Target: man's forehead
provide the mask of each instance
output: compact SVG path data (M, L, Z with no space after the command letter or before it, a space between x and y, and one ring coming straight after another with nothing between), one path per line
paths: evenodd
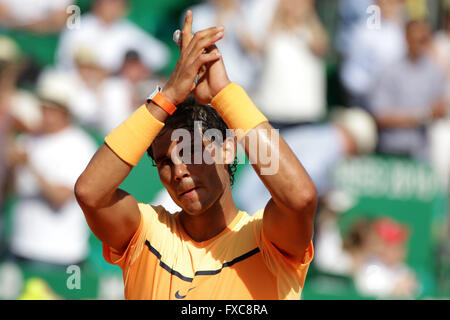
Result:
M197 136L193 131L186 128L180 128L174 129L170 128L163 131L163 133L157 137L152 145L153 151L155 158L165 155L169 154L172 148L176 146L179 142L184 144L188 143L192 144L197 143L204 145L209 142L200 130ZM187 141L183 140L187 138Z
M152 142L152 147L155 158L158 158L158 156L165 154L169 151L170 147L170 145L175 142L171 140L171 136L174 129L167 129L163 131L163 133L156 137L153 143Z

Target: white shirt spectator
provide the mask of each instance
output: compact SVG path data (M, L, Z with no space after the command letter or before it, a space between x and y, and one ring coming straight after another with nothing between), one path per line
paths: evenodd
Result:
M354 263L351 255L344 250L342 237L338 226L335 221L326 221L320 225L320 232L315 237L315 244L316 250L315 263L318 269L335 274L344 275L350 275Z
M39 185L34 176L27 167L17 167L16 181L18 201L14 208L13 223L13 233L11 243L11 251L19 256L34 260L60 264L70 264L79 262L86 258L88 251L89 230L82 212L74 197L69 200L59 209L54 208L42 197ZM96 146L88 135L78 128L71 126L57 133L38 136L24 136L20 142L24 149L28 151L29 163L46 179L51 183L73 188L77 179L95 152Z
M430 144L430 157L431 163L440 179L446 191L450 189L450 135L450 32L438 31L434 38L434 45L436 52L436 59L438 64L446 74L445 97L447 112L446 118L437 121L431 125L429 134Z
M157 71L163 68L169 60L169 51L165 44L150 35L131 22L124 19L122 19L110 25L105 24L93 14L88 13L80 16L80 28L76 29L66 29L61 36L59 46L57 50L56 59L59 66L66 69L74 69L74 57L76 52L81 48L88 48L92 49L95 55L95 60L100 62L105 69L112 73L117 72L121 66L124 58L127 51L133 49L137 51L142 58L145 64L152 70Z
M271 25L279 0L243 0L242 11L246 24L248 33L252 38L256 45L262 47L266 41L267 35Z
M101 121L99 127L100 131L106 135L120 124L131 115L131 114L138 106L132 106L132 90L131 83L125 79L120 77L111 77L104 82L100 88L100 92L102 104L100 107L100 115ZM144 103L143 99L142 103Z
M245 16L242 15L240 9L233 12L229 12L226 17L220 22L225 28L225 35L223 39L217 42L217 46L221 52L223 59L229 78L243 87L247 92L251 92L255 84L257 68L256 61L252 60L251 56L247 53L241 43L240 32L247 31ZM217 16L217 8L208 1L190 8L193 14L193 22L192 31L195 32L218 25Z
M132 100L131 93L131 83L120 77L110 77L104 80L100 86L94 90L85 84L75 71L71 75L77 88L76 90L77 94L71 99L68 106L72 115L77 122L84 127L92 129L102 134L106 135L128 117L134 110L131 104Z
M278 31L272 34L266 43L266 53L259 87L254 96L255 103L267 117L271 121L286 123L314 122L319 120L326 114L326 74L325 65L322 59L311 51L308 40L311 35L308 31L299 28L296 32Z
M442 31L438 31L434 38L434 45L436 50L437 58L438 62L446 74L446 100L450 109L450 36L448 32Z
M379 29L372 29L368 28L365 21L355 28L348 42L350 46L347 52L347 56L344 60L340 75L343 84L352 95L368 97L367 95L373 87L376 80L386 67L401 59L406 53L406 44L403 26L397 23L382 20Z
M84 127L87 127L93 129L97 129L100 125L99 123L101 120L99 112L100 104L100 95L98 90L94 90L87 85L78 74L76 70L67 73L73 83L75 93L68 102L68 107L72 116L76 122Z
M396 291L401 282L407 281L404 279L414 278L414 274L410 268L406 265L401 263L391 266L389 266L376 257L367 260L364 265L360 267L355 276L355 285L357 290L362 294L369 296L380 298L388 298L396 296ZM403 294L401 298L412 298L412 296L408 296L408 294Z

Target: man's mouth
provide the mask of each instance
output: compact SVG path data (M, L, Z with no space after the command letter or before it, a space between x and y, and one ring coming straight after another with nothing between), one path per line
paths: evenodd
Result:
M180 197L192 194L193 191L199 188L197 187L194 187L190 188L180 193L179 194Z

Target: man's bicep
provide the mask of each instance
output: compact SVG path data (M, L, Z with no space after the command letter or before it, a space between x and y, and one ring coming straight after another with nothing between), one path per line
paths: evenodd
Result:
M313 217L310 215L304 215L300 212L294 215L285 213L277 207L272 198L267 204L264 210L263 223L262 228L266 237L283 255L292 260L303 261L305 250L309 247L313 233Z
M84 207L81 203L88 225L97 238L103 243L119 252L123 252L125 250L133 236L138 229L140 222L141 216L137 202L134 197L121 189L117 189L108 204L98 209L92 209Z

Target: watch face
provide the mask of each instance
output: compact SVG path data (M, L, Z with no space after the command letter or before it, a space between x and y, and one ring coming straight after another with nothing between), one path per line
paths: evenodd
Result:
M157 86L155 90L154 89L153 93L151 93L147 99L148 100L153 100L153 99L156 95L158 93L161 91L161 87Z

